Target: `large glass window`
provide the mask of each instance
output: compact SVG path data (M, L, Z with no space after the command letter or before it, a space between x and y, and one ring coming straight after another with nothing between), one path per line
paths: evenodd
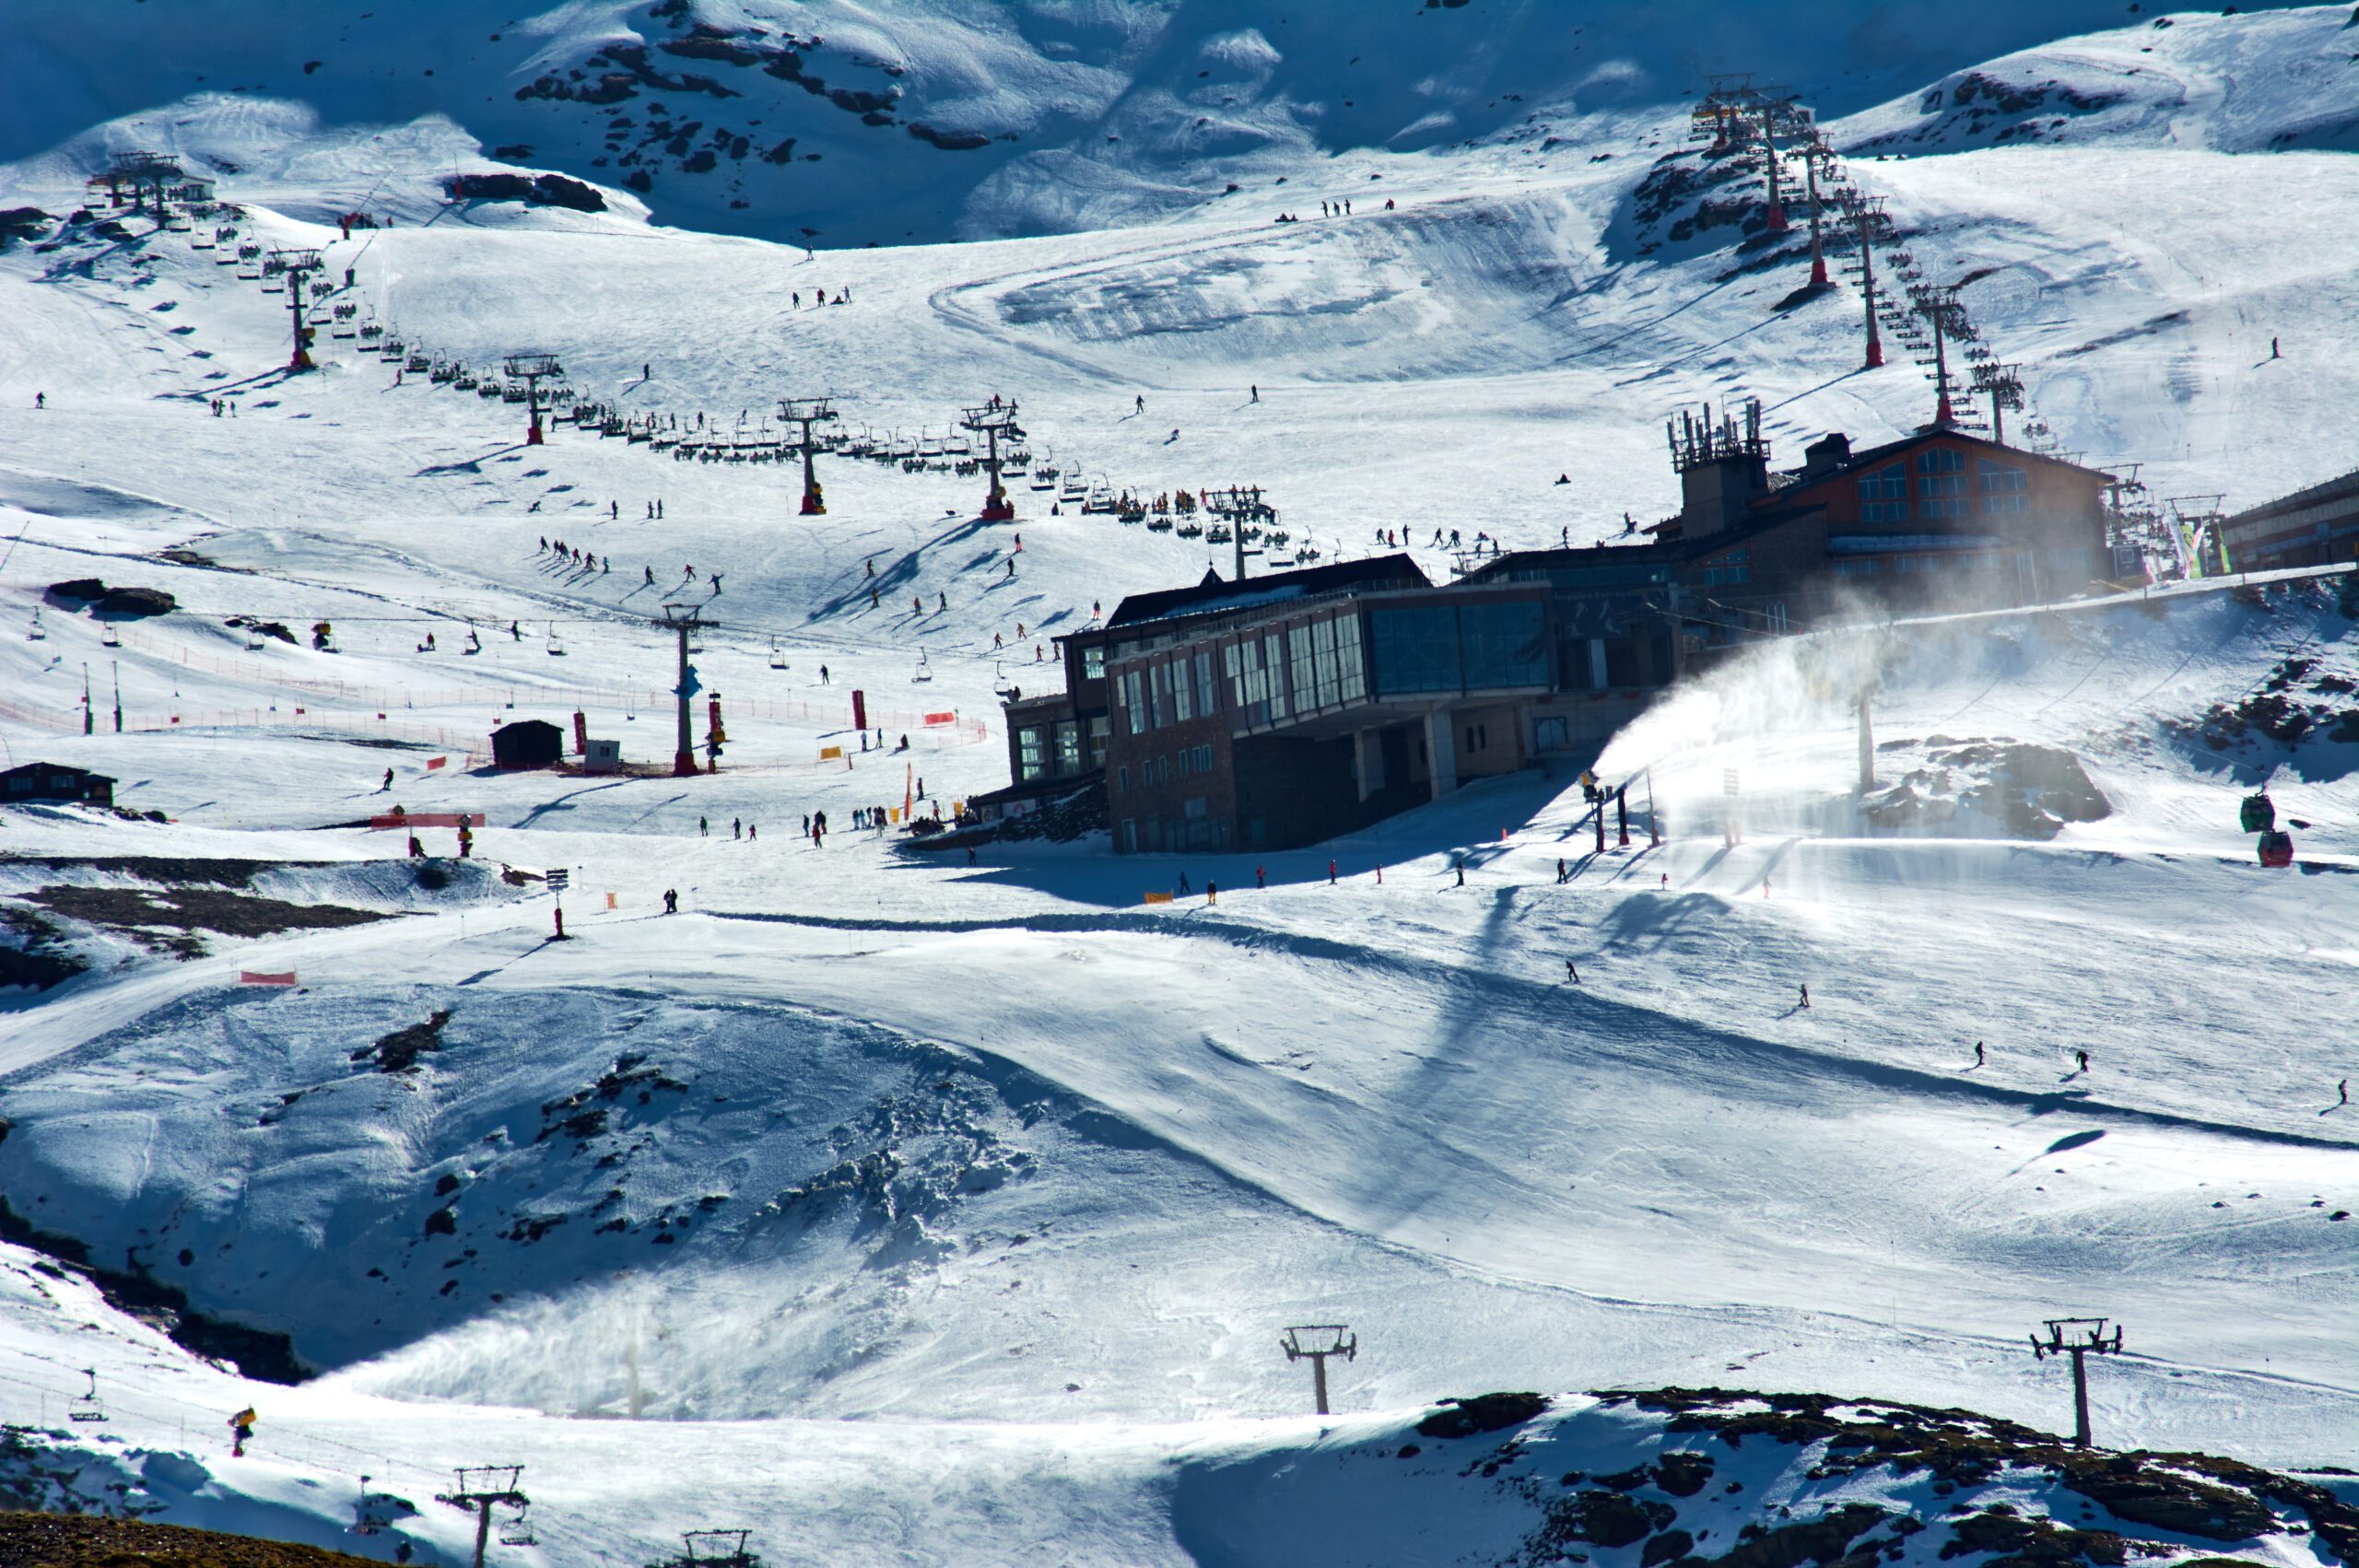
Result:
M1337 682L1334 624L1332 620L1323 620L1314 624L1311 629L1318 706L1332 706L1337 700Z
M1455 608L1444 606L1417 608L1375 608L1370 613L1370 631L1379 692L1385 695L1456 690L1461 686Z
M1056 728L1057 772L1068 775L1080 772L1083 768L1081 726L1076 720L1061 721Z
M1200 717L1211 717L1218 710L1213 673L1212 654L1207 650L1194 654L1194 666L1197 706Z
M1104 651L1101 646L1093 645L1085 648L1083 655L1083 673L1086 679L1098 679L1104 676Z
M1977 462L1978 487L1985 494L2025 492L2028 488L2027 475L2022 468L1999 462L1988 458L1978 458Z
M1249 700L1246 694L1246 679L1241 666L1238 644L1225 644L1222 649L1223 669L1230 685L1230 705L1233 711L1243 712Z
M1921 451L1917 456L1917 466L1919 475L1939 475L1963 473L1965 454L1954 449L1931 448Z
M1141 672L1133 669L1123 673L1119 684L1122 692L1128 719L1129 732L1134 735L1144 732L1148 726L1148 711L1144 699Z
M1269 716L1273 720L1286 718L1288 710L1287 697L1283 680L1284 670L1279 636L1273 632L1263 637L1263 649L1268 676Z
M1470 688L1545 685L1548 675L1544 607L1538 602L1470 603L1461 608L1465 685Z
M1894 463L1864 475L1858 480L1863 521L1905 521L1908 515L1907 471L1905 464Z
M1294 698L1297 710L1307 710L1319 705L1313 661L1313 640L1311 627L1299 626L1288 629L1287 637Z
M1367 694L1365 664L1362 651L1358 616L1352 614L1339 618L1335 624L1339 669L1339 701L1355 702L1364 699Z
M1037 727L1025 727L1017 732L1018 768L1019 781L1030 781L1041 777L1043 770L1043 753L1041 731Z
M1189 679L1186 658L1182 656L1170 666L1161 667L1170 670L1171 703L1171 716L1174 722L1187 722L1195 716L1191 685Z
M1170 701L1168 666L1161 661L1150 666L1149 695L1149 723L1151 728L1158 728L1170 721Z
M1097 715L1088 720L1088 755L1090 767L1102 767L1105 762L1108 743L1110 734L1110 720L1106 715Z

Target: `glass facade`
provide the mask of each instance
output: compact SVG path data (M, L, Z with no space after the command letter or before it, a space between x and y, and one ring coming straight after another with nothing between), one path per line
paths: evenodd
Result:
M1546 685L1549 679L1545 608L1537 601L1371 609L1369 628L1378 693L1385 696Z

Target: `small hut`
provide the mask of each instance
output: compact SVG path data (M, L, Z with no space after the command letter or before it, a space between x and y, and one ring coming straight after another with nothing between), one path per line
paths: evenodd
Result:
M527 769L551 766L560 762L564 734L557 725L545 720L523 720L496 730L491 737L495 766L501 769Z

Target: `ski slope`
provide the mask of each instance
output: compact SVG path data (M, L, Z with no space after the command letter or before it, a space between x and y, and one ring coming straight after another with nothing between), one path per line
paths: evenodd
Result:
M525 447L520 409L406 375L322 333L319 373L285 377L285 300L143 221L0 253L0 724L9 755L98 768L143 820L37 806L0 813L0 911L45 922L86 969L46 990L0 989L0 1194L21 1223L182 1293L197 1315L279 1335L310 1382L249 1384L8 1252L0 1410L43 1428L95 1362L118 1420L44 1443L138 1463L170 1517L343 1544L359 1474L398 1477L420 1550L455 1562L464 1524L428 1497L449 1465L526 1462L541 1561L661 1552L680 1528L760 1521L771 1561L1402 1561L1382 1529L1336 1534L1324 1558L1273 1517L1297 1459L1356 1469L1445 1394L1688 1385L1868 1395L2059 1426L2062 1385L2022 1338L2046 1316L2105 1312L2128 1334L2092 1387L2100 1441L2302 1468L2353 1461L2352 1112L2336 1104L2359 958L2353 595L2334 578L1910 623L1768 649L1672 696L1593 759L1653 799L1667 836L1594 854L1571 764L1485 783L1334 844L1273 857L1113 857L1102 839L911 856L851 813L1006 783L998 690L1054 681L1046 638L1227 556L1016 492L1016 524L975 521L982 481L822 457L828 515L798 518L791 468L690 463L565 426ZM1438 527L1528 546L1609 539L1676 506L1656 422L1684 404L1759 395L1782 462L1826 428L1865 444L1915 427L1931 392L1913 365L1858 372L1856 295L1793 303L1800 252L1647 244L1636 187L1685 136L1685 109L1637 88L1536 134L1272 146L1285 186L1044 217L977 187L992 240L818 251L656 221L686 211L615 188L604 214L438 203L433 181L489 123L307 119L263 85L188 111L259 240L323 246L346 301L440 357L554 350L586 395L727 430L818 392L874 430L935 431L993 393L1017 399L1035 455L1133 491L1257 483L1332 560L1397 531L1438 581ZM2066 450L2142 469L2154 493L2261 500L2349 465L2355 183L2323 66L2345 12L2316 6L2064 40L1974 67L1993 81L2168 79L2035 139L1951 111L1966 55L1828 102L1861 186L1885 196L1931 275L1954 277ZM488 771L487 731L540 717L661 764L672 749L668 601L712 616L695 661L730 731L721 771L694 780ZM11 139L10 199L68 211L113 113L160 114L173 88L159 64ZM1964 802L1982 741L2070 752L2107 806L2045 837ZM1899 826L1860 813L1852 713L1813 697L1828 665L1874 675L1878 778L1931 802ZM477 871L427 887L372 814L478 813ZM244 934L170 922L195 895L351 911L358 923ZM1321 1424L1276 1332L1332 1321L1361 1337ZM82 576L171 591L179 611L108 628L45 586ZM1529 1523L1493 1497L1434 1504L1469 1561L1501 1561ZM2297 743L2206 731L2207 714L2286 693L2322 716ZM2259 869L2236 804L2265 781L2300 846L2295 872ZM251 1399L264 1412L258 1455L230 1465L208 1426ZM324 217L368 191L398 223L343 240ZM569 870L563 944L538 872ZM849 731L855 688L889 748Z

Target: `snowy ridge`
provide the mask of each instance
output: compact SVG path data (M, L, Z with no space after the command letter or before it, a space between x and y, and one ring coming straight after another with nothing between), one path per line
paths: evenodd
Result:
M415 1504L417 1550L452 1562L464 1521L430 1500L453 1463L524 1461L540 1541L501 1560L653 1562L692 1526L761 1520L770 1562L1591 1562L1602 1568L1861 1560L2108 1562L2113 1534L2298 1568L2334 1544L2280 1494L2230 1539L2112 1514L2036 1457L1972 1478L1831 1469L1834 1433L1727 1444L1682 1420L1766 1415L1743 1402L1674 1410L1572 1394L1492 1433L1419 1433L1440 1395L1496 1388L1800 1390L1779 1418L2054 1429L2070 1404L2022 1336L2048 1316L2107 1313L2127 1338L2092 1381L2098 1441L2295 1468L2352 1462L2350 1012L2359 990L2359 596L2346 573L1853 628L1766 649L1680 691L1610 741L1295 855L1114 857L1101 839L911 855L851 815L1006 783L1002 692L1054 682L1048 639L1229 556L1016 486L1017 522L981 524L978 477L822 455L827 513L801 518L792 465L697 462L565 421L527 447L522 412L321 336L318 373L285 376L287 305L197 234L132 220L36 232L0 254L0 734L8 753L101 770L128 816L59 805L0 809L0 1159L12 1235L76 1254L189 1343L244 1330L265 1385L206 1362L18 1249L0 1272L1 1412L92 1495L391 1554L393 1538L343 1538L364 1471ZM670 428L759 432L780 397L832 393L849 428L916 439L995 392L1018 400L1036 463L1135 493L1259 483L1323 560L1402 549L1447 581L1446 526L1526 546L1608 541L1676 504L1659 420L1678 406L1761 396L1780 466L1826 429L1885 440L1931 412L1914 366L1860 372L1856 294L1798 299L1803 242L1638 209L1684 141L1694 38L1761 29L1934 277L1955 280L2066 453L2236 506L2347 467L2354 401L2343 6L2137 19L2013 5L1940 16L1905 41L1842 6L1810 29L1713 4L1564 20L1544 6L1247 7L579 5L522 19L420 5L396 49L353 10L289 7L216 36L194 9L42 4L0 69L6 203L70 212L91 164L129 138L221 168L242 243L324 246L330 298L446 363L554 351L581 398ZM695 779L487 769L488 731L528 717L670 758L671 601L711 616L693 660L729 731L719 771ZM605 211L444 199L448 174L507 164L598 180ZM1332 1321L1360 1337L1320 1422L1276 1332ZM172 593L172 613L111 623L49 585L86 577ZM1633 780L1635 842L1596 849L1574 776ZM2264 872L2237 807L2264 785L2298 845L2295 868ZM1016 237L868 249L836 225L872 191L894 233ZM61 1428L57 1412L94 1363L120 1424ZM1848 688L1872 681L1876 782L1861 790ZM393 806L478 821L469 862L449 829L369 826ZM221 1418L256 1400L260 1454L221 1457ZM1701 1447L1714 1487L1680 1495L1650 1468ZM593 165L618 114L640 163ZM647 146L653 102L696 135ZM1744 1537L1834 1520L1842 1539Z

